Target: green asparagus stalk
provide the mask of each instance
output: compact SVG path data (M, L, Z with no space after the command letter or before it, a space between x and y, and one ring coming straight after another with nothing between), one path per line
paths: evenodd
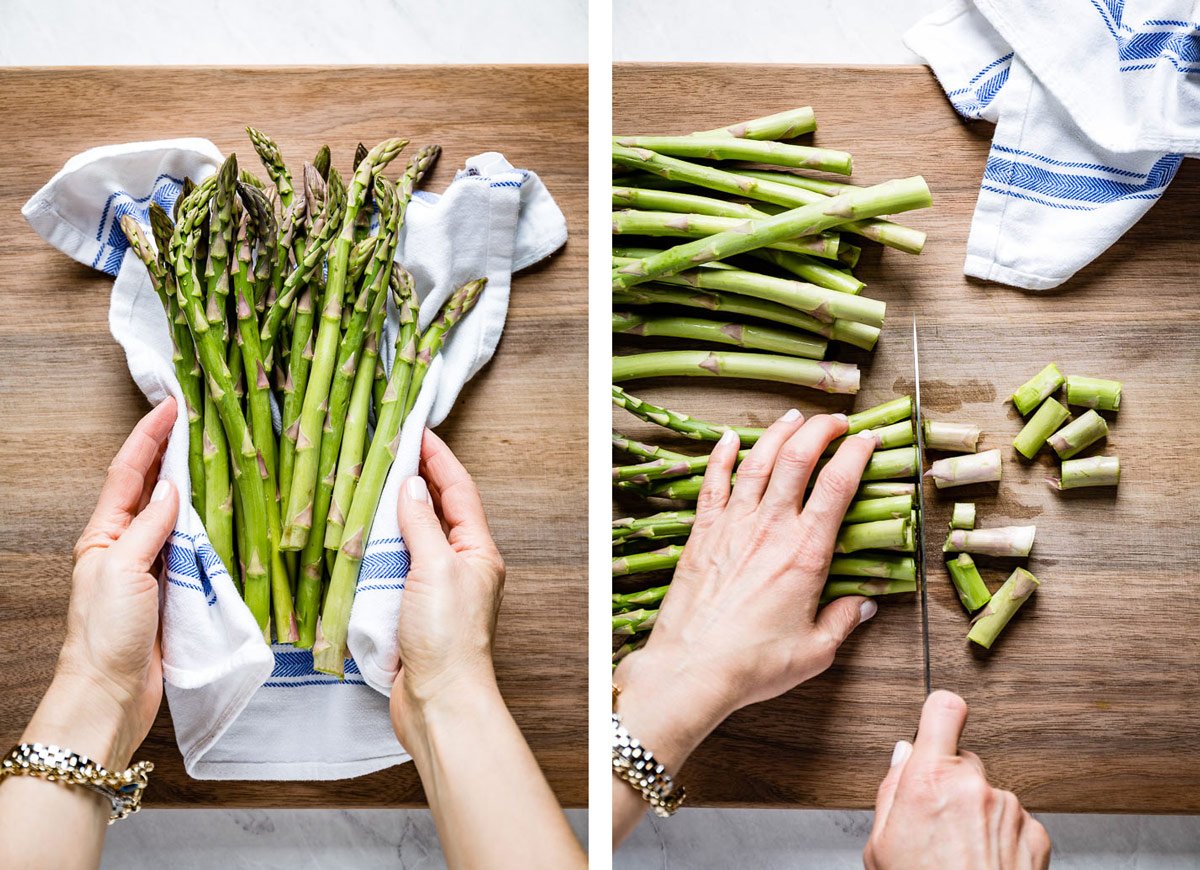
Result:
M999 448L977 453L950 457L933 462L925 475L933 479L937 489L941 489L971 484L998 481L1002 478L1002 460Z
M893 519L909 517L913 509L914 500L912 495L901 495L884 498L860 500L852 502L842 520L843 524L867 523Z
M376 428L349 511L321 615L321 628L314 647L314 666L318 671L340 676L343 672L348 624L355 586L372 524L386 478L397 453L403 422L412 406L408 397L412 396L414 402L429 363L440 350L447 334L471 310L486 284L486 278L467 283L455 291L418 341L416 333L417 313L415 298L411 295L395 299L400 315L400 328L397 336L396 355ZM315 608L316 598L314 593L309 600ZM411 282L402 282L401 287L411 287Z
M630 636L643 632L649 632L653 627L658 615L658 610L650 610L641 609L612 615L612 634L619 636Z
M826 196L834 196L859 187L846 182L837 182L809 177L786 171L772 170L758 170L743 168L739 168L738 173L756 180L784 184L796 187Z
M723 344L816 360L824 359L828 344L821 339L770 327L679 316L649 318L627 312L614 312L612 316L613 332L619 334L656 337L667 337Z
M916 492L915 484L910 482L890 481L885 480L864 483L860 486L856 495L856 500L866 500L880 498L885 498L903 495L915 496Z
M927 449L963 453L976 453L981 432L979 427L972 424L938 422L925 420L923 424L924 430L924 445Z
M858 295L866 285L848 272L805 255L768 247L748 252L750 256L769 262L804 281L835 291ZM839 243L839 257L845 249L858 250L841 239Z
M967 639L987 649L991 647L1001 632L1024 602L1034 593L1040 584L1036 577L1026 570L1018 567L989 601L984 609L975 617Z
M1087 412L1050 436L1047 441L1061 459L1069 459L1099 440L1106 437L1108 433L1107 421L1094 410L1088 410Z
M976 505L973 503L955 503L953 506L951 519L949 525L951 529L959 529L967 530L975 528L976 516Z
M1055 364L1050 363L1036 375L1016 390L1011 397L1018 411L1023 415L1027 414L1062 386L1064 382L1063 376Z
M203 404L202 456L206 500L202 514L205 530L213 548L232 577L236 573L237 566L234 560L234 516L233 489L228 445L216 402L206 394Z
M916 445L886 450L877 450L868 462L861 479L867 481L902 479L915 477L919 472L919 457ZM823 468L832 457L824 457L818 464L818 469Z
M310 282L304 288L296 302L290 344L289 362L282 391L283 397L281 412L281 439L279 443L279 461L277 479L280 491L280 504L286 506L290 497L291 482L294 469L295 451L299 430L299 418L314 352L313 335L314 313L314 288Z
M738 138L725 135L693 134L688 136L656 136L618 137L614 139L615 144L634 149L644 149L673 156L711 160L741 160L788 167L811 169L849 176L852 171L852 157L848 152L782 143L774 141Z
M1062 464L1060 478L1047 481L1056 488L1062 490L1090 487L1118 486L1120 478L1120 469L1119 458L1115 456L1095 456L1086 458L1065 460Z
M622 594L616 593L612 594L612 612L621 613L638 608L659 605L664 598L670 586L664 585L630 593Z
M924 233L888 221L875 219L880 214L892 214L929 205L928 189L917 199L910 199L905 190L914 181L885 183L879 187L893 186L848 204L834 203L839 197L828 198L790 185L755 180L749 177L646 150L614 145L613 161L627 168L643 170L663 177L680 180L703 187L780 205L794 210L804 206L812 206L817 210L796 223L795 231L782 230L775 238L741 248L737 253L787 238L823 231L835 225L883 244L914 254L921 252L925 239ZM826 214L826 209L836 213L841 219L811 230L804 229L812 216ZM886 199L875 208L871 204L879 194ZM873 188L851 190L845 195L858 195Z
M670 545L658 550L624 555L614 559L612 563L612 576L618 576L645 573L674 568L682 554L684 547L677 545Z
M1012 443L1015 449L1028 459L1032 459L1046 441L1070 416L1066 408L1053 398L1047 398L1034 414L1029 419Z
M829 571L829 575L840 576L870 577L902 581L916 581L916 569L914 557L910 556L887 552L853 555L835 555L832 559Z
M294 198L294 189L290 175L278 146L269 136L252 127L247 127L246 131L254 148L278 191L280 201L284 208L291 206Z
M1120 405L1122 385L1119 381L1069 375L1066 379L1066 396L1067 404L1108 411L1117 411Z
M867 549L882 549L904 546L909 539L910 519L907 514L901 518L876 521L842 526L837 537L834 553L851 553Z
M303 402L296 448L296 456L282 545L287 549L302 549L313 525L314 501L318 478L323 424L329 408L330 389L338 359L343 300L356 219L377 174L383 170L408 142L403 139L386 139L374 147L355 172L349 189L340 231L331 249L325 297L323 301L308 384Z
M663 512L644 518L626 518L614 520L612 524L612 536L614 540L649 538L674 537L688 534L695 521L695 511L684 511Z
M613 653L612 660L612 667L615 670L619 662L621 661L631 653L641 649L649 638L649 631L635 636L629 641L623 644Z
M645 484L655 480L673 477L682 477L702 472L707 466L710 457L707 455L682 457L678 459L661 458L633 465L617 466L612 469L612 478L614 482L627 481L639 484ZM748 451L744 450L738 453L738 461L744 459Z
M952 580L961 602L968 612L975 612L988 603L992 596L982 579L974 562L969 554L961 553L956 558L949 560L946 564Z
M646 460L665 459L688 459L686 455L671 451L656 445L652 445L629 438L614 431L612 435L612 442L614 449Z
M943 552L968 553L1005 557L1028 557L1033 545L1036 533L1036 526L1015 526L997 528L964 530L952 529L943 548Z
M873 597L913 592L917 590L916 579L910 580L835 580L827 581L823 589L819 602L823 604L840 597L853 596L864 596Z
M911 445L915 443L915 428L910 419L871 429L876 438L876 449L889 449ZM851 433L834 440L825 450L823 455L830 456L835 453L844 441L858 432L870 427L857 428Z
M681 351L661 351L620 356L613 359L612 381L621 382L642 378L673 376L732 377L788 383L808 387L830 393L857 393L859 386L859 371L857 365L834 362L824 362L786 357L729 352Z
M617 207L656 212L665 212L747 219L766 216L764 212L748 205L685 192L622 186L615 186L612 191L612 204Z
M742 227L747 219L766 219L768 215L760 213L750 218L740 217L712 216L701 213L689 214L655 211L622 210L613 212L611 225L613 236L637 235L635 236L698 239ZM790 238L772 243L771 248L783 252L836 260L840 240L836 233L824 233Z
M811 107L801 107L696 134L704 136L731 136L737 138L756 140L787 140L815 131L817 127L814 113Z
M904 531L904 536L902 541L895 545L882 548L891 551L905 553L915 553L916 549L916 529L918 521L918 515L915 509L910 512L910 520Z

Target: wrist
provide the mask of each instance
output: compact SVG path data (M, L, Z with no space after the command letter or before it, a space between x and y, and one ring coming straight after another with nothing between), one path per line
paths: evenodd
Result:
M53 744L88 757L109 770L123 770L129 766L131 757L139 741L131 732L129 713L111 695L86 677L74 674L58 673L54 678L20 740L25 743Z
M419 764L435 751L438 739L449 729L470 721L478 715L484 715L496 705L504 706L493 671L490 667L476 669L439 682L436 686L424 685L417 691L402 676L392 690L402 696L392 701L393 723L398 739Z

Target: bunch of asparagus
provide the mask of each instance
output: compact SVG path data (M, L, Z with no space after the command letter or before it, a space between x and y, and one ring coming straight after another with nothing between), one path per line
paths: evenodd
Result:
M150 237L129 214L120 222L133 250L144 263L167 314L174 345L174 365L188 407L191 498L216 553L233 577L266 639L312 649L317 670L342 676L349 614L367 539L404 422L449 331L470 311L485 283L482 278L458 288L423 333L418 331L418 304L411 276L393 260L409 199L441 151L436 145L418 150L394 182L384 172L408 142L390 138L369 149L359 146L348 185L332 164L329 147L323 147L297 178L289 171L274 140L250 127L248 135L271 180L265 183L230 156L216 174L195 185L188 179L171 216L156 204L150 205ZM389 297L399 319L392 367L386 370L380 348ZM273 426L273 407L282 419L281 432Z

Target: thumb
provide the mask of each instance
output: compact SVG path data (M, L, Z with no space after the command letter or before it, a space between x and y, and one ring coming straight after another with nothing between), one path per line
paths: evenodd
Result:
M833 600L818 612L815 627L838 648L852 632L862 623L874 616L878 609L876 603L869 598L858 596L849 596Z
M889 772L882 782L878 790L873 831L880 831L886 826L887 820L893 805L902 773L912 753L912 744L907 741L901 740L896 743L893 753Z
M412 476L402 484L398 507L398 517L401 533L414 561L451 553L450 547L440 521L433 507L426 483L421 476Z
M121 558L140 571L148 571L174 527L179 511L179 499L177 490L171 481L163 479L156 484L149 502L133 520L114 546Z

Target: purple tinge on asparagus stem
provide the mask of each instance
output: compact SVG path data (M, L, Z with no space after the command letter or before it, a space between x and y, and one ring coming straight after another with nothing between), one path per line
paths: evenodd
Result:
M997 528L966 530L952 529L943 548L944 552L964 552L994 556L1024 557L1029 555L1033 545L1036 533L1036 526L1014 526Z
M933 462L925 476L932 478L938 489L985 482L1000 481L1002 474L1002 457L999 449L993 449L979 453L951 457Z

